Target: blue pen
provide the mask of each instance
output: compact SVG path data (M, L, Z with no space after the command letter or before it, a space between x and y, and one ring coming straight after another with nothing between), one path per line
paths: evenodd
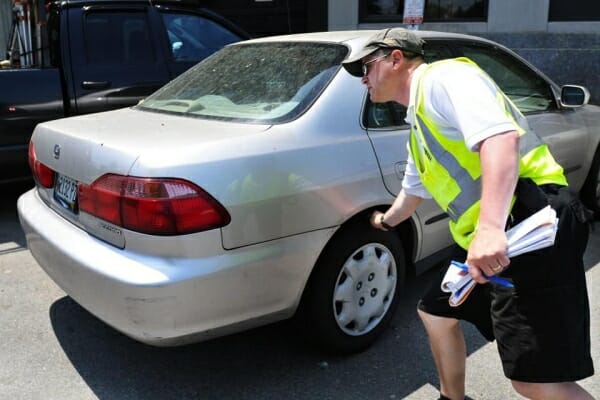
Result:
M513 283L505 279L495 276L488 276L484 274L483 274L485 278L489 280L489 281L500 285L506 287L512 288L514 287ZM466 264L462 263L453 260L452 259L451 264L463 270L468 272L468 267Z

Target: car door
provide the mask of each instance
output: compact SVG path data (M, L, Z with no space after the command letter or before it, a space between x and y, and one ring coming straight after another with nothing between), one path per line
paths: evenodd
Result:
M587 140L586 128L576 121L580 118L573 110L560 109L550 83L543 77L521 60L499 47L476 43L459 43L454 43L460 53L474 61L492 77L503 91L513 102L527 118L531 128L547 143L556 161L563 166L568 179L582 170L582 163L585 159Z
M160 46L155 45L161 40L156 28L159 21L150 13L151 6L140 4L131 5L108 4L98 4L70 10L69 42L72 46L70 51L72 63L72 85L75 96L75 107L77 114L90 113L134 105L142 98L153 92L169 80L170 76Z
M409 126L405 121L406 107L395 102L381 103L377 104L370 101L367 94L363 115L363 123L376 154L383 180L388 191L395 196L400 192L408 155L407 142L409 135ZM447 215L431 200L423 203L416 212L417 228L420 236L428 239L418 241L419 247L415 253L418 260L423 258L451 244L452 240L447 224ZM451 49L445 42L428 39L426 50L426 61L431 62L453 56Z

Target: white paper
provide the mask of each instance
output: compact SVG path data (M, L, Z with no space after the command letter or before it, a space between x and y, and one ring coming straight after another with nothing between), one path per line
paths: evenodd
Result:
M450 305L457 306L462 303L473 288L476 283L470 276L468 272L461 268L451 263L446 273L442 282L442 290L445 292L452 293L449 299Z
M506 232L508 247L507 257L513 257L523 253L548 247L554 244L557 229L558 219L556 216L556 211L548 205Z
M552 246L555 240L557 230L558 220L555 210L547 206L523 221L506 232L508 244L507 256L510 258L528 252ZM451 264L448 269L442 281L441 288L444 292L452 293L449 299L450 306L458 306L464 301L473 288L476 282L472 280L469 274L460 267Z

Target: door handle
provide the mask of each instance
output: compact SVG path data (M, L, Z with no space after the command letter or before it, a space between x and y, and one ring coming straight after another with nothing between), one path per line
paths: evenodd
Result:
M396 177L401 181L404 177L404 175L407 163L407 162L402 161L404 162L396 162L394 165L394 169Z
M94 90L103 89L109 87L111 83L108 81L84 81L80 84L83 89Z

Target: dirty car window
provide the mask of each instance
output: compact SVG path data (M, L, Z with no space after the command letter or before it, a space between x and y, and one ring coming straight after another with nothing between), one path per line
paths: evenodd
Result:
M316 99L338 69L347 52L347 48L341 45L308 43L304 42L294 43L275 43L247 44L229 46L200 63L149 97L138 106L142 109L215 119L238 120L248 122L273 123L288 121L297 117Z

